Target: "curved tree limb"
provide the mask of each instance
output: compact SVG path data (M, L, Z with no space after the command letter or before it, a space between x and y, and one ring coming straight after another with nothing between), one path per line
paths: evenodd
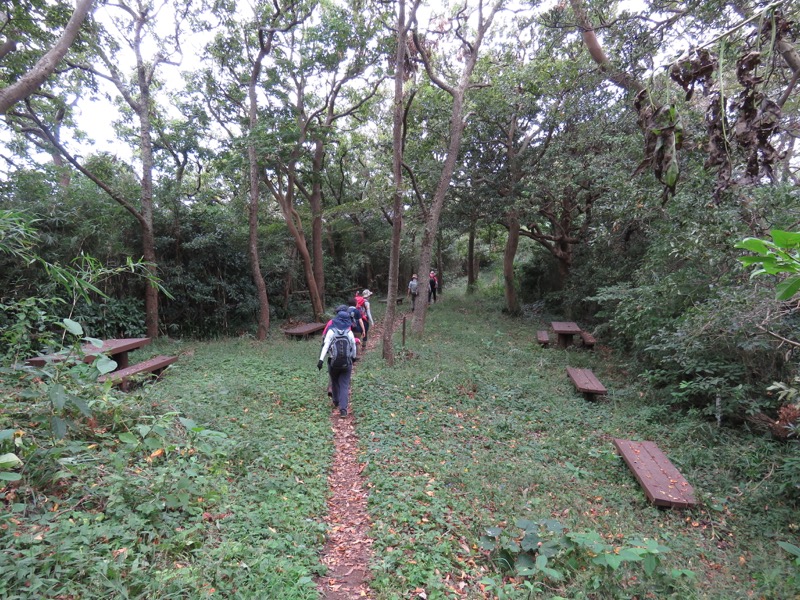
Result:
M92 7L94 0L77 0L75 9L61 36L54 46L43 56L39 60L29 72L13 84L0 90L0 114L5 114L11 106L29 96L44 83L47 78L55 71L57 65L65 55L76 38L85 19Z

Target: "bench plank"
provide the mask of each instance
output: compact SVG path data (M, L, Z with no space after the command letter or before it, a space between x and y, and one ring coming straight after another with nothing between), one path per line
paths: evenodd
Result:
M680 508L692 507L696 505L696 501L693 488L679 472L654 442L647 441L642 442L620 439L613 439L614 445L643 488L650 502L657 506Z
M537 342L544 347L548 347L550 341L549 336L549 332L545 330L538 330L537 333Z
M99 382L112 381L114 385L125 385L128 379L137 374L151 372L157 375L164 369L178 360L178 356L172 356L160 355L125 368L121 369L102 375L98 379Z
M605 387L597 378L590 369L577 368L573 367L566 367L567 373L578 391L584 394L588 400L592 400L594 395L604 395L608 392Z
M581 330L580 334L582 341L583 346L589 349L593 348L596 343L596 340L592 334L587 331Z
M284 330L285 335L288 337L296 337L304 339L315 333L324 330L325 324L321 323L309 323L302 325L293 327Z

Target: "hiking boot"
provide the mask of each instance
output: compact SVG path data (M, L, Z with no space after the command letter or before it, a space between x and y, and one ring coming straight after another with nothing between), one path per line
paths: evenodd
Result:
M340 418L346 418L347 416L347 410L345 409L340 409Z
M332 404L334 408L339 408L339 404L337 400L333 399L332 400Z

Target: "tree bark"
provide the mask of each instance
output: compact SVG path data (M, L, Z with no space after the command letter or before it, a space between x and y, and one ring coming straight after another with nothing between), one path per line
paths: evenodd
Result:
M256 146L252 136L258 126L257 85L260 75L263 60L271 48L272 35L265 38L261 36L260 41L260 50L255 59L251 73L248 88L248 117L251 136L247 148L249 168L248 247L252 278L256 288L258 304L257 329L256 338L260 340L266 339L270 327L269 302L266 286L260 265L260 258L258 238L258 227L259 199L260 195L259 184L259 164Z
M312 218L312 232L313 273L323 309L326 303L325 298L325 284L323 247L322 192L321 179L325 151L324 142L320 139L316 139L314 143L314 152L312 158L312 168L315 175L312 184L311 194L309 200Z
M509 314L513 316L518 316L521 312L520 306L515 284L514 263L515 258L518 247L520 235L520 227L518 217L514 211L510 211L506 216L505 224L508 229L508 235L505 247L503 263L504 287L506 303L506 309Z
M54 46L39 60L33 68L15 83L0 90L0 114L5 114L11 106L34 93L55 70L58 64L65 55L76 38L85 19L92 7L94 0L77 0L75 9L61 36Z
M467 268L467 293L470 294L475 291L475 284L477 280L476 271L475 254L476 223L474 219L470 224L468 243Z
M394 356L393 337L397 306L395 299L398 293L398 284L402 227L403 195L403 179L402 175L404 114L403 87L405 76L406 47L409 27L406 17L406 7L405 0L398 0L396 35L393 113L393 184L394 188L392 210L393 214L387 289L387 308L384 318L384 325L382 337L382 356L389 366L394 365ZM420 0L412 0L411 17L410 21L413 21Z

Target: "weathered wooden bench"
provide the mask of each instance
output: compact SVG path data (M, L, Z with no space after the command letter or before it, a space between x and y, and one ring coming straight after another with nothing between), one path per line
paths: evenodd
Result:
M323 330L325 327L325 323L310 323L301 325L285 329L284 334L288 337L293 337L302 339L306 339L311 335Z
M545 348L549 346L550 340L549 336L549 332L545 330L538 330L537 333L537 342Z
M130 366L102 375L98 379L99 382L111 381L115 385L121 386L123 390L127 390L129 384L129 380L136 375L144 373L151 373L157 376L168 366L179 360L177 356L172 356L160 355Z
M588 349L592 349L596 343L595 337L590 333L581 329L580 335L582 342L583 346Z
M582 393L587 400L594 400L596 395L604 395L608 392L605 387L597 378L590 369L567 367L567 373L578 391Z
M693 488L678 471L654 442L646 441L642 442L620 439L613 439L614 445L643 488L650 502L658 506L680 508L693 507L696 503Z

